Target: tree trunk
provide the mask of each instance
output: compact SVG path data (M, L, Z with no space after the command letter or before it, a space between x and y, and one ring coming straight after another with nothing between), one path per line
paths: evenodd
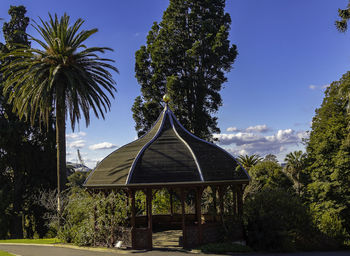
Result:
M57 156L57 207L59 223L58 223L60 228L61 208L61 190L64 186L66 182L66 139L65 128L66 130L65 123L65 100L64 93L61 89L61 91L57 91L56 108L56 134Z
M21 172L16 169L19 167L14 167L14 175L13 179L14 181L13 185L14 189L13 194L14 192L13 201L13 210L11 223L10 230L10 237L13 239L18 239L23 238L22 216L22 212L23 198L22 199L23 192L22 187L23 189L23 176Z

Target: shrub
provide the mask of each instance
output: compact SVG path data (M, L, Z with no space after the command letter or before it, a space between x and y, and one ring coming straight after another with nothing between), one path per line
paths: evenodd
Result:
M64 209L62 216L63 224L58 234L59 238L63 241L80 245L101 245L111 247L122 235L120 232L120 226L124 225L126 220L128 208L126 206L126 195L116 192L112 192L107 195L100 193L91 195L82 189L75 188L71 193L67 204Z
M290 251L295 250L298 246L298 240L303 238L306 234L310 232L311 228L309 214L297 196L293 195L281 188L265 188L258 192L248 195L245 202L243 218L248 240L248 244L255 249L259 250L278 251Z

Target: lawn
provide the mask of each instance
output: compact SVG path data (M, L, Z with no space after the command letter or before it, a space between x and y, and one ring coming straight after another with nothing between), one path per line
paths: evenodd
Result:
M14 256L14 255L4 251L0 250L0 256Z
M61 241L59 239L55 238L50 238L48 239L14 239L0 240L0 243L16 243L33 244L51 244L60 243ZM0 254L0 256L2 256L2 254Z

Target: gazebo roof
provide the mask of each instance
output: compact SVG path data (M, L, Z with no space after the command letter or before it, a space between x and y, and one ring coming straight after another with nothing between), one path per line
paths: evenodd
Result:
M84 186L88 188L110 188L124 186L170 185L183 184L199 184L228 182L247 183L249 180L249 176L242 166L238 163L234 157L223 149L214 144L201 139L195 136L185 129L178 121L173 113L166 104L164 109L156 122L148 133L136 140L119 148L106 157L101 162L92 172L85 182Z

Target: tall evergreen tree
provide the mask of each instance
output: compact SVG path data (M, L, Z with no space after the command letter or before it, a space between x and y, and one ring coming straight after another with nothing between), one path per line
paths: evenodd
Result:
M156 119L162 108L162 96L167 92L171 99L170 105L180 122L189 130L196 135L204 139L211 140L212 134L220 131L217 125L217 119L215 115L222 104L222 99L220 93L223 85L227 80L225 73L229 71L237 55L236 46L230 44L228 38L231 21L230 15L224 11L225 0L187 0L170 0L170 4L164 13L162 20L159 24L155 22L147 37L147 45L140 48L136 53L136 62L135 67L136 77L141 87L142 96L136 98L132 109L137 131L139 136L145 133Z
M17 59L7 64L4 69L5 82L3 92L9 99L19 117L29 119L32 124L37 116L47 125L49 125L49 116L55 109L56 121L57 169L58 211L60 214L60 188L65 184L66 172L66 117L69 116L73 131L75 125L83 115L87 126L90 122L90 109L97 117L104 116L104 112L110 109L111 103L107 94L114 96L113 91L117 90L114 86L115 82L112 77L111 70L118 72L117 68L110 64L113 60L98 57L98 53L104 53L112 49L105 47L93 47L87 48L84 44L87 39L98 31L97 29L85 30L80 29L85 21L78 19L70 25L70 17L65 13L60 19L56 14L53 18L49 13L49 21L45 22L40 18L41 24L36 24L35 28L42 39L32 38L42 49L30 48L26 49L22 48L16 49L4 56L13 56Z
M26 235L30 237L35 230L40 235L44 235L46 231L42 217L43 214L41 209L33 205L32 195L36 193L39 189L55 187L55 140L53 122L53 118L50 118L50 123L49 128L41 131L37 118L32 127L28 122L19 120L18 116L12 112L13 106L7 103L7 98L0 94L0 200L4 209L0 210L0 237L5 238L9 235L13 238L23 237L23 231L27 230ZM25 16L26 10L24 6L11 6L8 13L10 14L11 18L9 22L5 22L3 26L3 32L5 40L5 44L0 43L1 54L5 54L13 50L24 47L27 48L30 46L26 33L26 29L29 23L29 18ZM2 67L14 60L13 56L1 59L0 65ZM2 91L3 85L2 80L0 83L0 90ZM24 218L27 225L22 226Z
M342 88L349 87L350 83L350 72L347 72L339 81L333 82L325 92L325 97L320 108L316 110L316 114L312 122L312 128L307 146L308 160L310 164L307 171L311 181L307 188L312 211L314 212L316 223L322 231L331 236L336 237L342 236L344 232L350 235L350 137L350 133L348 125L350 117L347 113L346 107L347 103L347 97L339 92Z
M345 33L347 31L348 27L348 22L350 18L350 1L349 1L346 9L338 9L338 15L340 19L341 20L336 21L335 24L339 32ZM346 95L347 103L347 107L348 115L350 112L350 84L346 85L348 86L343 86L339 89L339 93L343 95ZM348 125L349 125L350 128L350 122Z

